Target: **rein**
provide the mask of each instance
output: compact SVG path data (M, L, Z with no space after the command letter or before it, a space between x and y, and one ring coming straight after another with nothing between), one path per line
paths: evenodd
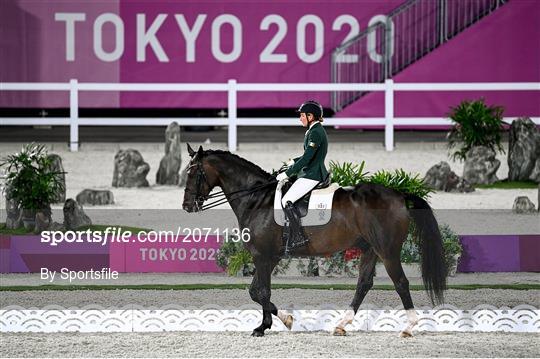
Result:
M277 183L277 180L273 180L263 184L254 186L246 189L242 189L227 193L222 190L215 193L204 196L200 196L202 180L210 187L201 164L198 163L191 166L197 166L197 176L196 180L197 190L195 204L198 212L201 212L238 199L252 194L260 190L276 183ZM209 199L217 199L210 203L199 206L197 202L201 201L203 202ZM226 197L229 196L229 199Z
M246 196L256 192L259 190L269 186L276 183L278 181L274 180L269 182L246 189L242 189L228 193L224 193L222 190L218 192L208 195L204 200L219 198L216 201L206 204L200 207L200 211L202 211L213 208L220 205ZM233 198L227 199L227 196L236 196Z

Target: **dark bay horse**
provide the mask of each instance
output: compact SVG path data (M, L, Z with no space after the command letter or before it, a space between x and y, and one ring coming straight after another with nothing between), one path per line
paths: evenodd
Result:
M442 242L437 222L429 205L419 197L405 194L375 184L359 184L353 187L340 188L335 192L330 223L325 225L304 227L310 241L307 245L292 251L292 256L324 256L350 248L360 248L363 253L360 260L358 284L350 308L335 329L334 334L345 335L345 325L351 323L364 298L373 285L374 270L378 258L383 263L407 312L409 323L400 335L411 336L413 328L417 321L409 289L409 283L401 266L400 253L411 223L422 255L421 269L425 288L433 303L442 303L446 282L447 271L444 260ZM274 198L276 187L276 178L254 164L238 156L226 151L199 149L195 151L187 144L191 159L182 208L189 212L195 212L204 209L203 205L214 187L219 186L238 219L239 229L249 229L250 239L244 244L252 256L256 268L249 291L251 298L262 306L263 316L261 325L253 330L252 336L263 336L265 330L272 326L272 314L278 316L290 330L293 318L278 309L271 301L271 274L282 255L282 229L274 220Z

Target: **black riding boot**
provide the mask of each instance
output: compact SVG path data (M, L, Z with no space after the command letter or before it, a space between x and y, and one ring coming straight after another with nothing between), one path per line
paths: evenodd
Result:
M288 223L284 226L283 231L283 237L286 247L286 251L300 247L308 243L308 239L301 224L300 219L300 214L298 210L291 201L288 201L284 209L284 212Z

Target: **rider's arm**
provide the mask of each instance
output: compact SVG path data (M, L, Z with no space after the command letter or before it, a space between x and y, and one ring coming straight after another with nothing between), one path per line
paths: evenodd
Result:
M303 155L295 160L295 162L293 166L289 168L286 172L287 176L291 177L296 174L304 167L308 164L315 154L317 150L321 143L320 135L316 132L309 133L308 145L305 150Z

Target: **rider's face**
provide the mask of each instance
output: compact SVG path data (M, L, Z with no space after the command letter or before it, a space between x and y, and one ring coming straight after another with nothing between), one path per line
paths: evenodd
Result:
M312 114L307 115L306 113L300 113L300 120L303 126L303 127L307 127L308 125L308 117L306 117Z

